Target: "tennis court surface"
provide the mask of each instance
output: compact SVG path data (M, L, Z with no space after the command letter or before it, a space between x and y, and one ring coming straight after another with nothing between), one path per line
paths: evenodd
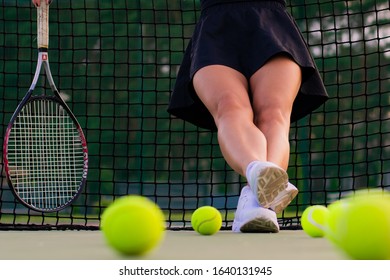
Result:
M276 234L241 234L228 231L221 231L212 236L203 236L193 231L167 231L165 239L158 248L140 259L170 260L293 260L340 260L345 259L341 252L335 250L331 244L324 238L310 238L301 230L286 230ZM120 255L107 246L100 231L0 231L0 260L23 260L27 259L36 260L110 260L127 259Z

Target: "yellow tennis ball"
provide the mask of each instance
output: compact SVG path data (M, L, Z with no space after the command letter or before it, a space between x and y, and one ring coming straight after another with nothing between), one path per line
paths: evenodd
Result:
M126 255L142 255L147 253L157 246L163 240L165 233L165 219L162 211L156 204L146 197L135 195L128 195L120 198L114 201L103 213L101 220L101 229L105 238L107 243L113 248L119 252Z
M310 206L306 208L302 215L301 220L301 225L303 229L309 236L314 237L323 237L325 233L325 227L327 220L329 212L329 211L325 206L319 205L313 205L315 206Z
M388 195L381 196L376 193L372 195L358 196L348 200L348 206L338 218L335 234L337 238L337 244L346 254L350 259L390 259L390 199Z
M338 233L343 225L345 218L342 216L345 215L347 209L349 205L349 199L341 199L330 204L328 207L329 212L327 222L325 228L325 237L335 245L336 245L337 247L340 242L340 234Z
M212 235L219 231L222 225L222 217L220 212L215 208L211 206L202 206L194 211L191 217L191 223L194 230L199 233L203 235Z

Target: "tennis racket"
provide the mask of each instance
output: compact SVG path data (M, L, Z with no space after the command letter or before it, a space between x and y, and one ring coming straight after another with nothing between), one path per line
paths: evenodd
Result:
M16 197L22 204L31 209L42 212L53 212L63 209L72 203L81 192L86 182L88 166L88 154L86 140L78 121L63 100L53 80L49 65L48 54L49 32L49 7L44 0L37 9L37 23L38 59L34 78L28 91L18 106L11 118L6 131L4 142L3 153L6 176L11 189ZM37 93L33 92L41 74L42 64L44 69L46 80L50 87L44 87Z

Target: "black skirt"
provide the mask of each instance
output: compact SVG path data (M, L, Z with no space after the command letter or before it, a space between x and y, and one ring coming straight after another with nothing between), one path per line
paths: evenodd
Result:
M286 10L285 5L278 1L241 1L231 2L203 7L200 17L185 53L179 70L168 108L169 113L200 127L216 131L216 126L212 116L197 96L193 87L192 80L194 74L203 67L216 64L230 67L242 73L248 79L272 57L279 54L289 55L302 68L302 84L293 105L291 118L292 122L304 117L324 103L328 98L327 92L308 48L294 20Z

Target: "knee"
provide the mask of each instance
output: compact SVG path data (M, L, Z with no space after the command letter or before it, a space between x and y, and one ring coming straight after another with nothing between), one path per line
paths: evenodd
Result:
M254 117L254 122L257 127L262 131L265 132L271 129L275 129L279 128L282 129L289 130L290 124L290 113L285 111L278 108L262 108Z
M217 123L224 120L235 120L243 118L252 121L253 119L253 113L250 104L246 104L239 99L227 95L219 100L218 105L217 103L216 109L213 115Z

